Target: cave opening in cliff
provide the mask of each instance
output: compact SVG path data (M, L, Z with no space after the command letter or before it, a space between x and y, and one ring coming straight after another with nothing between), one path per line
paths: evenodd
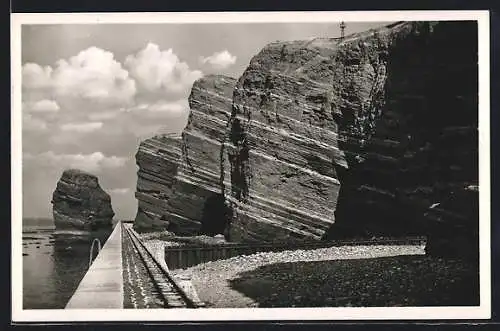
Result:
M230 214L230 209L226 205L224 196L221 194L216 194L206 200L203 209L201 223L201 233L212 236L219 234L224 234L227 226Z

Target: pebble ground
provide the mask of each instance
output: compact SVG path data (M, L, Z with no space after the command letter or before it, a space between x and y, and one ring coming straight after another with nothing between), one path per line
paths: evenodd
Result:
M452 305L473 303L475 286L473 271L473 267L459 261L426 258L423 246L381 246L348 246L324 248L320 249L261 253L205 263L186 269L173 270L173 274L191 277L200 297L208 306L224 308L264 307L390 306L440 305L444 302ZM468 293L463 301L455 300L449 293L458 290ZM466 286L462 291L459 286Z
M208 307L223 308L267 307L363 307L376 306L380 307L403 306L442 306L479 305L477 264L455 259L443 259L425 256L424 245L390 246L386 245L370 246L344 246L317 249L259 253L200 264L186 269L171 270L174 276L191 279L199 297ZM153 238L144 238L147 246L160 258L166 245L173 246L180 245L175 242Z

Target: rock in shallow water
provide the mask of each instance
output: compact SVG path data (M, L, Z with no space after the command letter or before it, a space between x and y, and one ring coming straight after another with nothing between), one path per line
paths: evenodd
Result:
M56 230L66 230L89 231L105 228L111 228L114 214L111 204L110 196L101 188L95 175L76 169L70 169L64 171L53 194L52 202L53 206L53 214Z

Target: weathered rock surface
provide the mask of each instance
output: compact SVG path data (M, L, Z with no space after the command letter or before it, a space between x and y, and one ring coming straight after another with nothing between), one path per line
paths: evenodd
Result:
M111 228L114 214L111 204L110 196L100 187L96 176L77 169L70 169L64 171L53 194L52 202L53 206L53 214L56 230L68 230L91 231L100 229Z
M336 221L330 232L331 237L350 235L376 235L423 234L429 235L428 253L442 254L449 250L462 255L478 255L478 195L467 187L478 185L478 108L477 26L475 22L420 22L398 24L385 33L379 33L361 43L352 43L339 52L336 67L345 69L342 78L334 79L335 91L345 96L339 105L342 115L339 125L340 148L346 152L347 167L336 167L339 179L342 184L335 215ZM384 67L384 88L377 95L366 82L356 85L359 76L370 70L367 61L374 69ZM364 100L362 93L364 87L371 97ZM469 243L465 245L456 245L460 241ZM438 237L441 244L435 244Z
M231 98L236 81L232 78L213 75L195 81L189 100L191 110L187 126L180 137L166 136L156 136L141 143L136 158L139 168L136 196L140 204L133 228L140 232L159 230L166 230L181 234L192 234L205 233L212 234L223 233L225 229L226 210L223 195L223 180L221 162L222 144L226 136L226 128L231 112Z
M477 195L462 193L468 186L478 184L477 97L477 25L473 22L407 22L394 24L378 30L350 36L341 42L331 39L318 39L306 42L274 43L266 47L254 58L239 81L234 93L232 125L234 152L228 151L233 168L231 201L236 206L231 225L231 238L268 240L272 238L302 237L315 238L323 235L327 227L335 222L326 237L426 234L432 239L427 251L442 254L448 242L450 249L475 254L478 229ZM471 245L455 245L457 236ZM442 207L429 212L430 206L440 202ZM434 238L441 238L441 245L434 245Z
M225 195L233 211L230 228L230 238L237 241L284 240L320 239L333 223L338 193L340 186L334 167L334 163L345 164L343 153L338 148L337 126L331 108L333 65L339 42L334 39L312 41L271 43L252 59L249 66L239 80L234 92L230 140L227 145L227 156L231 170L231 194Z
M439 255L447 251L477 253L478 213L478 187L477 86L477 24L473 22L399 22L383 28L349 36L343 40L329 39L271 43L255 56L239 80L224 84L218 81L225 78L210 76L195 83L190 99L191 118L180 139L157 137L143 142L137 155L139 170L138 193L139 209L135 227L149 229L163 227L179 233L209 232L220 233L223 227L231 241L312 240L338 237L421 234L429 235L428 251ZM460 248L458 242L469 242Z

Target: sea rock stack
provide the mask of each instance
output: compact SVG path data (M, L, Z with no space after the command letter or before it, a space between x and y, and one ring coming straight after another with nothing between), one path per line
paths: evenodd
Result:
M70 169L64 171L53 194L52 202L53 206L53 214L56 230L69 230L90 231L112 227L112 220L114 216L114 212L112 208L110 196L101 188L95 175L76 169Z
M446 253L478 255L478 105L477 22L438 22L399 22L377 29L340 38L321 38L304 41L277 42L267 45L255 56L239 80L215 83L226 78L210 76L195 83L190 98L191 114L188 126L180 138L152 138L142 143L137 154L137 162L140 167L137 194L140 203L135 227L154 230L156 224L167 225L174 232L190 234L214 225L209 231L226 233L227 239L238 241L296 241L354 237L428 235L428 252L437 255Z

